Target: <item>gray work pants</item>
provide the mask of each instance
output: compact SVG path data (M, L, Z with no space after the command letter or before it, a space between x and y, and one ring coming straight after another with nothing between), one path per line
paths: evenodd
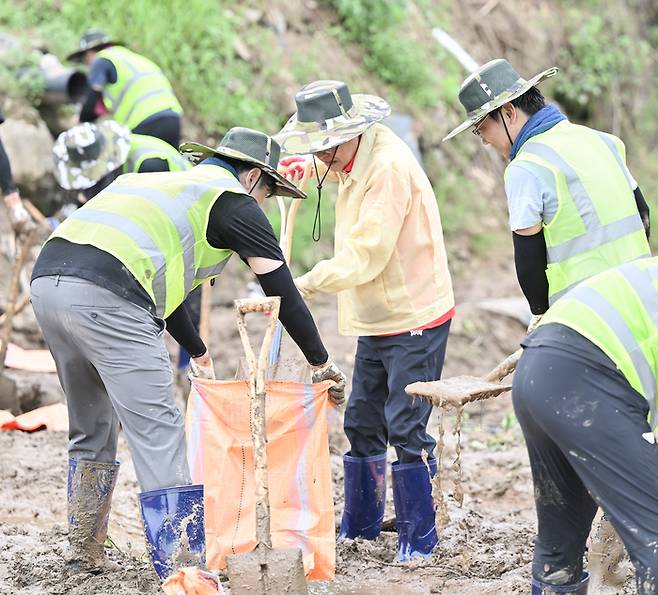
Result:
M55 360L59 379L66 396L69 416L69 454L71 458L105 462L115 462L119 427L123 428L130 448L137 477L142 491L146 491L191 483L187 462L183 417L174 403L173 373L163 338L164 321L155 318L146 310L89 281L69 276L51 276L36 278L31 285L31 299L36 316L47 344Z

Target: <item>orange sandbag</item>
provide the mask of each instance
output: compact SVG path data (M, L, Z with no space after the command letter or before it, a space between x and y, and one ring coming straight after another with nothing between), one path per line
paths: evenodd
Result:
M39 372L56 373L56 368L55 363L49 350L45 349L24 349L10 342L7 347L7 351L5 359L5 365L9 368L33 372Z
M314 384L267 381L267 456L272 543L274 548L301 548L307 579L333 579L335 571L335 529L327 423L329 382ZM250 425L250 399L247 381L218 381L193 379L186 420L188 455L193 481L205 485L205 522L207 566L213 570L225 568L227 554L251 551L256 546L255 489L253 447Z
M166 579L162 586L163 590L166 595L212 595L223 594L224 590L218 580L214 577L196 567L185 567L180 570Z
M0 430L21 430L31 432L41 429L45 429L55 431L68 431L68 417L66 405L59 403L55 404L41 407L15 417L10 413L6 411L0 411Z

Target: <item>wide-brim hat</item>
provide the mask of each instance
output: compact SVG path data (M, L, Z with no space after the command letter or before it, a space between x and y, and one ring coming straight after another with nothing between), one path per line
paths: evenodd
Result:
M467 119L448 134L442 141L446 141L481 121L486 115L520 96L532 87L557 74L558 68L554 66L527 80L521 77L506 59L496 59L487 63L466 78L460 87L459 100L466 110L467 114Z
M126 162L130 148L130 130L112 120L106 120L99 123L83 123L61 133L53 146L55 176L60 186L68 190L84 190L92 187L105 176L120 167Z
M347 85L342 81L320 80L304 86L295 96L297 112L293 114L283 128L275 136L286 154L302 154L313 153L335 147L357 137L375 123L387 117L391 111L389 104L381 97L365 94L351 94Z
M96 29L90 29L84 33L80 40L78 49L67 56L67 61L80 62L85 52L89 50L94 50L99 51L102 49L111 45L123 45L123 43L117 40L113 40L103 31Z
M234 127L229 130L215 149L199 143L189 142L180 145L179 151L192 162L197 164L209 157L226 157L234 159L256 166L273 178L276 185L276 194L280 196L288 196L296 198L306 198L306 194L285 178L277 171L281 148L277 141L263 133L252 129L240 127Z

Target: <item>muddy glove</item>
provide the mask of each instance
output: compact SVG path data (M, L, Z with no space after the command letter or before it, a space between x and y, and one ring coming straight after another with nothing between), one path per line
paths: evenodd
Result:
M529 334L535 330L541 320L543 314L538 314L540 315L533 315L527 328L527 334Z
M341 406L345 401L345 393L346 377L333 362L329 361L321 366L313 366L312 381L314 383L331 380L337 383L328 390L330 400L336 405Z
M16 235L24 234L28 234L36 228L36 225L29 213L21 202L19 202L8 209L9 220Z
M204 354L196 358L190 358L190 365L193 377L216 380L213 362L207 351Z

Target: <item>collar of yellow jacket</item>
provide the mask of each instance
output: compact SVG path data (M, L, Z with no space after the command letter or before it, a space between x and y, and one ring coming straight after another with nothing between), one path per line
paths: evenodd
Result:
M383 125L375 124L361 135L361 140L356 155L352 169L349 173L340 172L339 175L343 182L350 180L359 180L363 178L372 160L372 154L378 129Z

